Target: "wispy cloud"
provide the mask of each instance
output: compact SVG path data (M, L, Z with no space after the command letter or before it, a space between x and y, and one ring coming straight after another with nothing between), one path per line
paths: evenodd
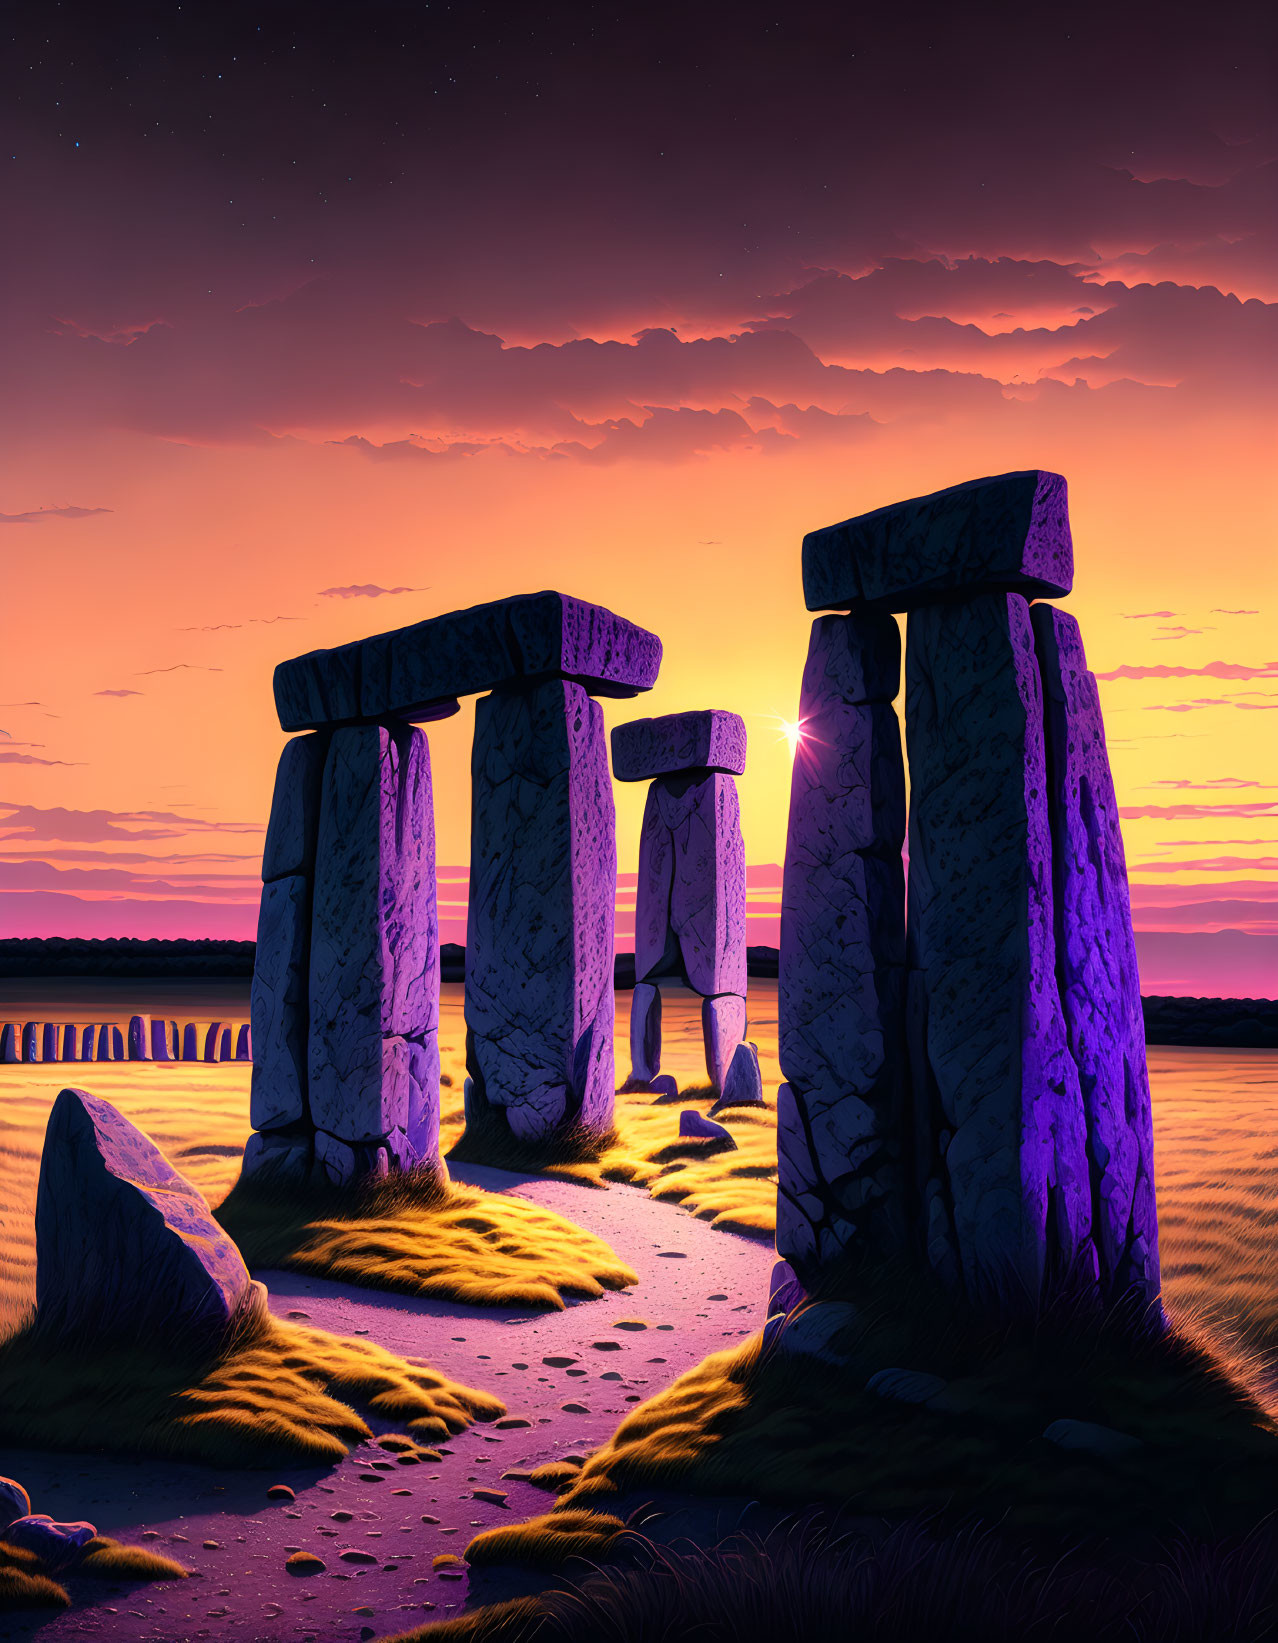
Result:
M1186 778L1174 779L1160 779L1146 785L1151 787L1160 788L1203 790L1224 788L1235 789L1257 789L1272 790L1271 784L1263 784L1251 779L1245 779L1232 776L1226 776L1197 782Z
M1104 681L1130 679L1208 677L1222 679L1236 679L1278 677L1278 661L1255 665L1220 661L1213 661L1200 667L1160 664L1145 665L1123 664L1113 670L1096 673L1096 679Z
M92 693L96 696L103 697L124 697L139 696L145 693L130 689L104 689Z
M283 622L294 622L304 620L304 618L290 615L279 615L269 618L248 618L243 622L214 624L198 626L179 627L178 632L215 632L240 630L249 625L272 625Z
M97 507L61 506L63 507L43 508L15 514L0 513L0 525L9 524L29 524L38 523L51 518L74 519L113 512L110 508Z
M45 758L16 750L11 747L0 748L0 763L43 766L63 766L67 767L78 766L81 762Z
M224 671L221 667L187 663L179 663L166 667L147 670L140 670L137 676L147 676L184 670L197 671L220 672Z
M1278 801L1240 801L1236 803L1218 804L1180 803L1165 805L1120 806L1120 816L1127 820L1156 818L1175 820L1207 818L1219 816L1250 817L1278 816Z
M1155 637L1154 642L1164 642L1178 640L1191 636L1199 635L1206 631L1215 631L1210 628L1189 628L1181 626L1161 628Z
M121 812L102 809L80 810L61 807L42 807L0 800L0 839L35 839L69 843L94 843L114 840L133 841L178 837L195 832L215 832L235 834L255 834L265 832L264 826L257 823L222 822L160 810Z
M1213 608L1211 613L1216 614L1223 614L1235 616L1247 616L1259 614L1259 610L1247 609L1233 609Z
M357 598L375 598L427 591L429 587L415 587L399 586L388 588L373 584L354 584L319 590L319 597L336 598L347 600Z
M1154 612L1138 613L1119 613L1124 619L1133 620L1168 619L1175 617L1182 613L1167 610Z
M1132 863L1132 871L1144 873L1247 871L1278 871L1278 857L1273 856L1261 857L1218 856L1204 858Z

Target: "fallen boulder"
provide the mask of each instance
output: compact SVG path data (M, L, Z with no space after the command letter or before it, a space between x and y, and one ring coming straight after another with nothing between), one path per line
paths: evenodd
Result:
M93 1524L83 1521L60 1523L45 1514L33 1514L17 1519L4 1529L3 1538L8 1545L30 1552L39 1559L45 1571L61 1573L77 1563L97 1532Z
M714 1143L727 1150L736 1148L736 1143L730 1131L725 1127L704 1117L694 1109L686 1109L680 1113L679 1135L681 1140L693 1140Z
M4 1530L9 1523L30 1513L30 1499L25 1488L14 1480L6 1477L0 1477L0 1531Z
M106 1101L70 1087L59 1092L49 1118L41 1163L35 1218L37 1246L37 1329L62 1341L89 1339L197 1352L217 1344L251 1292L249 1274L236 1246L216 1223L202 1194L170 1164L153 1142Z

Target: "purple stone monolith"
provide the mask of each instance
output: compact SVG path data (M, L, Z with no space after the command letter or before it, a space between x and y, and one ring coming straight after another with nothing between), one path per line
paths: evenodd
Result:
M181 1060L186 1061L194 1061L199 1059L199 1047L198 1028L196 1023L189 1022L183 1027L182 1036L182 1047Z
M237 1031L234 1058L239 1061L252 1061L251 1030L249 1023L242 1023Z
M126 1052L124 1034L123 1030L118 1026L113 1024L110 1028L111 1050L111 1060L122 1061L126 1059Z
M468 1122L467 1140L482 1151L481 1126L490 1123L524 1141L540 1140L576 1126L600 1134L611 1127L613 1106L613 947L616 870L615 813L601 709L580 684L557 679L538 685L498 689L477 703L472 766L472 833L465 996L473 1123Z
M267 883L290 876L313 876L325 760L330 739L327 733L298 736L286 743L279 760L263 852L261 878Z
M76 1089L63 1089L50 1112L41 1161L35 1214L37 1329L56 1338L95 1345L103 1341L205 1350L218 1344L251 1291L249 1275L237 1249L215 1221L202 1194L174 1169L155 1144L107 1102Z
M61 1060L66 1061L76 1061L80 1059L79 1050L80 1041L77 1026L72 1023L65 1023L62 1029L62 1041Z
M717 1091L722 1090L733 1057L745 1034L747 1027L746 1000L735 992L704 998L702 1004L703 1045L709 1081Z
M260 903L251 998L252 1029L257 1052L251 1077L250 1120L255 1130L273 1130L297 1123L306 1116L308 1008L307 1001L310 899L309 882L300 875L265 883Z
M20 1035L14 1023L6 1022L0 1028L0 1064L17 1064L21 1058Z
M151 1042L152 1060L162 1062L169 1062L181 1059L177 1041L177 1029L175 1021L156 1018L151 1019Z
M1069 1053L1056 981L1051 832L1047 800L1042 694L1027 603L1017 594L990 594L910 612L908 633L906 718L911 777L909 907L909 1046L924 1237L932 1264L984 1311L997 1317L1035 1312L1054 1293L1094 1294L1096 1271L1083 1105L1077 1072Z
M341 729L332 736L325 767L311 916L307 1098L310 1121L337 1141L395 1151L394 1134L412 1129L411 1114L438 1114L439 952L435 885L434 826L429 752L425 734L404 724L373 724ZM415 1151L433 1162L437 1148L417 1124Z
M703 709L629 721L615 727L610 736L614 776L618 781L633 782L694 770L739 774L745 770L747 747L746 727L739 715L723 709Z
M41 1058L42 1041L39 1023L33 1021L24 1023L22 1029L21 1058L24 1063L37 1063Z
M647 1083L659 1072L662 1040L662 1002L659 988L649 983L637 982L632 991L630 1027L631 1077L640 1082Z
M1030 610L1044 692L1056 915L1056 965L1070 1051L1078 1070L1087 1120L1093 1230L1099 1260L1102 1292L1107 1304L1125 1303L1157 1316L1160 1281L1157 1216L1154 1187L1152 1119L1141 1000L1123 843L1096 681L1088 669L1077 621L1065 612L1040 603Z
M778 1006L779 1059L787 1081L778 1097L778 1251L809 1286L839 1256L882 1260L902 1251L906 1230L903 1189L905 905L902 853L906 822L904 772L899 726L892 704L900 680L900 640L895 620L880 611L820 618L813 624L798 709L801 732L794 758L782 897Z
M90 1061L94 1059L94 1048L96 1041L96 1031L93 1024L87 1024L82 1028L81 1039L80 1061Z
M41 1038L41 1060L45 1062L57 1062L60 1058L60 1050L61 1032L58 1024L54 1022L45 1022L42 1027Z
M112 1025L108 1023L99 1025L96 1038L95 1060L106 1062L116 1060L114 1044L114 1031Z
M151 1022L148 1016L134 1015L129 1019L127 1042L127 1058L132 1061L152 1060L151 1037Z
M217 1062L220 1058L220 1049L223 1024L218 1021L213 1021L207 1028L204 1035L202 1059L207 1062Z

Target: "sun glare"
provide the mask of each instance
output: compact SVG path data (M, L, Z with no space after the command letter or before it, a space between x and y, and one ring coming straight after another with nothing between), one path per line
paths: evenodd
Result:
M798 747L803 738L803 721L790 722L783 719L780 721L780 737L788 742L792 758L797 752Z

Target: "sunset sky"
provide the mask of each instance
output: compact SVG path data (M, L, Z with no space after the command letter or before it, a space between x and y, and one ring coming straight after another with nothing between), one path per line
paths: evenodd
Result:
M29 7L4 52L0 555L0 935L253 935L263 826L281 744L269 683L279 659L511 593L554 587L604 604L660 633L666 654L658 687L640 702L605 702L606 720L712 705L743 713L752 743L741 792L751 879L751 941L775 942L793 719L809 625L798 573L804 531L981 474L1043 466L1068 476L1076 553L1075 612L1101 687L1124 824L1146 992L1278 995L1278 541L1274 449L1278 280L1272 39L1263 6L875 7L399 5L186 5ZM472 701L431 728L445 939L463 939ZM642 787L618 786L620 945L628 947Z

